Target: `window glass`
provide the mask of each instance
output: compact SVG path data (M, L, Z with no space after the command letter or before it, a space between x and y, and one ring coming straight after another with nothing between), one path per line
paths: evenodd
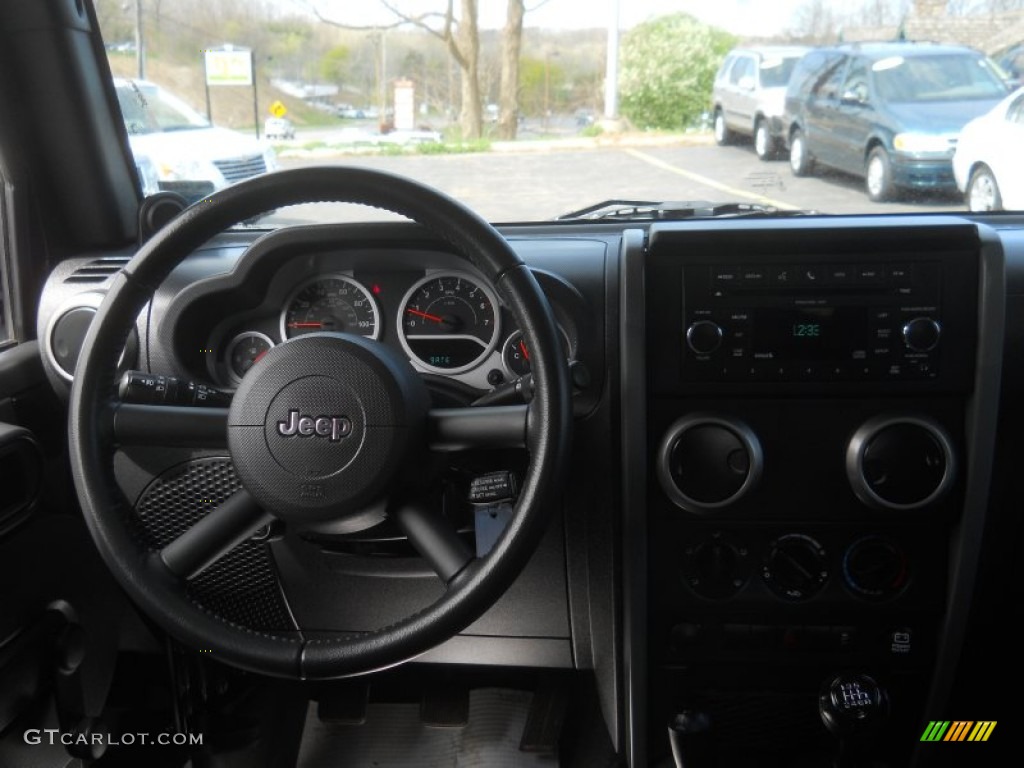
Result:
M730 74L730 82L734 85L739 85L744 78L753 78L754 74L754 62L752 58L748 56L739 57Z
M869 70L866 62L861 59L856 59L851 65L848 73L846 77L843 89L843 98L852 98L857 101L863 103L868 101L869 93Z

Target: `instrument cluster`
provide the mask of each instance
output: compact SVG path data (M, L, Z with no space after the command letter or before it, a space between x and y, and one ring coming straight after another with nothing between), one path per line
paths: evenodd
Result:
M273 346L308 333L335 332L359 335L399 346L419 372L455 379L479 389L488 389L529 373L529 352L523 336L489 284L469 272L447 269L379 273L350 270L331 271L296 281L273 318L264 313L218 324L211 333L208 371L218 385L233 389ZM576 324L566 311L553 302L566 359L572 361L577 352Z

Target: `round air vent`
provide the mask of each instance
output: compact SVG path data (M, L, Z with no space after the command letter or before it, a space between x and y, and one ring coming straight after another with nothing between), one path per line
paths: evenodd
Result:
M76 295L53 313L46 330L44 341L44 351L48 361L60 377L69 382L73 381L73 376L85 337L99 306L105 298L103 294L90 291ZM138 347L137 335L133 329L128 339L119 364L119 370L124 370L135 365Z
M657 459L657 475L664 491L676 505L689 512L704 513L725 507L735 502L752 489L759 479L763 468L763 455L757 436L742 422L713 416L691 415L678 420L670 426L660 444Z
M876 417L862 425L851 438L847 448L846 465L848 478L857 497L868 506L885 509L912 510L927 506L939 500L948 492L954 478L955 462L951 439L942 427L930 419L911 416Z

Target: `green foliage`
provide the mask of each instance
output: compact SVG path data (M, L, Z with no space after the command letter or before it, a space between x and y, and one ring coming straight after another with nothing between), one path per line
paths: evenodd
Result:
M345 46L339 45L330 49L320 60L320 74L324 81L334 84L340 84L347 79L350 54L349 49Z
M562 111L566 109L566 88L568 79L565 70L558 61L557 56L550 55L545 58L536 58L522 57L520 64L520 89L519 102L520 112L525 115L542 116L546 110Z
M446 142L428 142L415 145L417 154L426 155L455 154L461 154L487 152L491 149L490 141L485 139L472 140L452 143Z
M622 113L638 127L645 128L683 129L697 122L710 103L714 75L724 56L735 45L736 39L728 33L700 22L690 15L679 13L657 18L637 26L624 37L621 56L620 99Z

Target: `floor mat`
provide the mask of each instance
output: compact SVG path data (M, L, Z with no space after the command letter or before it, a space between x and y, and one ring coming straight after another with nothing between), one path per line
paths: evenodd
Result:
M316 702L310 704L296 768L558 768L558 757L520 752L519 745L532 696L530 692L491 688L483 688L470 691L469 723L463 727L449 728L429 727L420 723L418 703L369 703L365 725L353 725L321 722L317 716Z

